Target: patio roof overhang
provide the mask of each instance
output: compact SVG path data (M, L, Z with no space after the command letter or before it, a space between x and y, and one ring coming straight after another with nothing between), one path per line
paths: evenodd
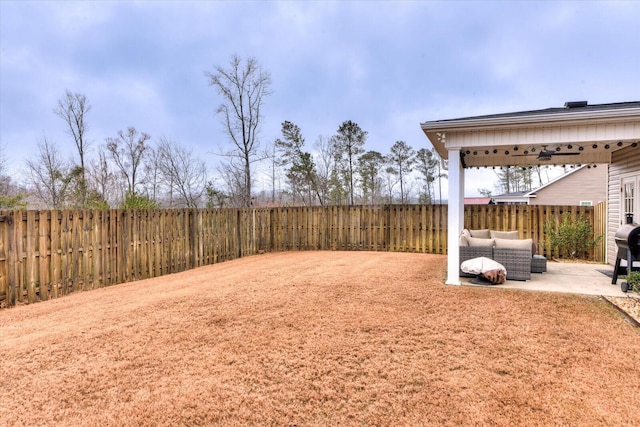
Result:
M542 110L426 122L421 124L422 129L436 150L443 159L449 159L449 150L459 150L465 167L533 165L557 165L610 163L611 153L634 144L640 145L640 102L624 103ZM540 159L539 154L543 149L560 154Z
M457 249L458 235L464 226L464 168L476 167L555 165L610 164L613 152L628 147L640 147L640 101L619 103L590 105L586 102L567 102L564 108L559 108L424 122L421 128L440 156L448 162L449 176L448 212L449 230L448 247ZM459 252L449 250L447 284L459 284Z

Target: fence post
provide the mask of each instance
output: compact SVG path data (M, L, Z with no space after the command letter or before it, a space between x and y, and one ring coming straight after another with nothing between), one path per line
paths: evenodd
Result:
M269 235L268 250L269 252L273 252L275 247L274 242L274 208L269 209Z
M16 274L16 267L18 260L16 246L15 230L14 230L16 218L16 211L9 211L7 214L7 222L8 226L7 235L8 240L7 245L7 256L6 256L8 265L7 284L7 293L6 297L7 301L7 306L14 306L17 298L16 293L16 283L17 279Z
M238 246L237 250L238 258L241 258L243 253L242 248L242 242L241 221L241 209L238 209L236 213L236 230L237 246Z
M384 208L386 215L386 222L385 227L386 225L386 231L384 234L385 241L383 243L383 247L384 247L386 251L390 251L391 229L391 206L387 204Z

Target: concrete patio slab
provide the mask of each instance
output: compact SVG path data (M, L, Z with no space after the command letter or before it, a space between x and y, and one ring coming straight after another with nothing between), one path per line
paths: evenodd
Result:
M540 274L532 273L530 281L519 281L507 280L504 284L493 286L497 288L518 289L536 291L558 292L567 293L619 297L638 296L634 293L622 293L620 286L622 279L618 278L616 285L611 284L611 278L598 270L613 272L613 267L607 264L580 263L566 262L556 262L548 261L547 266L547 272ZM461 278L462 285L481 286L471 283L469 278Z

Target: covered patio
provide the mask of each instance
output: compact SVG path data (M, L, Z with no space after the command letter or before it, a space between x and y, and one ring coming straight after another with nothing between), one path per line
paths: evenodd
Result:
M593 295L613 297L625 297L631 295L622 292L620 285L622 279L618 279L617 284L611 284L611 277L605 273L613 273L613 267L608 264L564 262L551 262L547 262L547 272L540 274L532 274L530 281L523 281L507 280L503 285L497 285L498 288L568 293L586 295ZM470 285L474 284L470 278L461 278L461 284Z
M447 161L449 187L448 192L448 247L447 284L460 286L458 238L464 227L464 209L465 169L470 168L551 165L572 165L611 164L612 154L619 150L634 149L640 145L640 102L630 102L590 105L586 101L566 102L565 107L425 122L421 124L423 131L441 157ZM555 288L563 286L560 271L565 271L568 281L574 280L586 289L587 279L572 277L582 270L571 264L572 273L559 264L557 272L552 266L547 273L521 285L530 290L548 279L558 283ZM602 290L615 287L605 275L597 272L593 276L594 281L602 282Z

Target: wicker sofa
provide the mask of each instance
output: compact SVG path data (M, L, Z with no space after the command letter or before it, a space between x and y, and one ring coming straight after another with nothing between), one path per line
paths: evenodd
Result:
M541 273L546 271L546 258L536 254L537 247L531 239L518 239L518 231L510 231L506 232L490 230L465 230L461 234L459 243L460 255L460 263L473 258L484 257L490 258L503 265L507 271L507 280L530 280L532 272ZM472 276L460 270L460 275L464 277Z

